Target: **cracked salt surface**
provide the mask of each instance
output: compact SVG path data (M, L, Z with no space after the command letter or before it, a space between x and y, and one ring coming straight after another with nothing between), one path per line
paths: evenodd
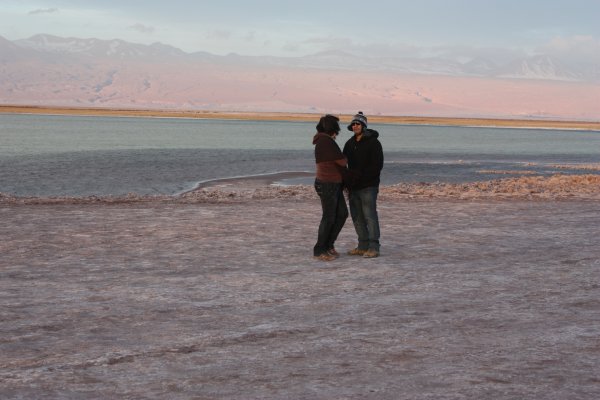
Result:
M562 194L541 188L549 181L519 181L514 192L473 196L475 188L445 187L445 195L431 195L434 186L383 189L379 208L382 232L382 257L369 260L344 255L329 264L311 258L319 217L319 205L310 188L239 187L234 191L199 191L186 197L75 201L71 199L0 199L1 234L0 251L0 397L8 399L205 398L252 399L310 398L435 399L483 398L496 399L597 399L600 395L600 284L598 277L600 254L598 189L563 187ZM355 246L355 235L349 220L336 245L341 252Z

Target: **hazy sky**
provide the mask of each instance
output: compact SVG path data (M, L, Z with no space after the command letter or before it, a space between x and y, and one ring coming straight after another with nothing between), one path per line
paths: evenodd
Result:
M524 51L528 53L559 52L597 59L600 55L600 0L413 0L365 1L343 0L338 1L228 0L117 0L0 0L0 35L10 40L26 38L40 32L65 37L116 39L145 44L159 42L175 46L187 52L204 51L219 54L298 56L336 49L365 54L409 56L440 52L450 49L456 54L462 49L485 51Z

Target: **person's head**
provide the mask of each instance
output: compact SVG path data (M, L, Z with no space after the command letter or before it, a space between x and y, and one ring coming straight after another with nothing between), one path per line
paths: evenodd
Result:
M316 127L317 131L320 132L325 133L333 137L334 137L339 133L340 129L339 122L339 118L330 114L328 114L321 117Z
M363 113L362 111L359 111L353 118L351 122L348 126L347 128L349 131L353 131L356 135L363 133L363 132L367 127L367 118Z

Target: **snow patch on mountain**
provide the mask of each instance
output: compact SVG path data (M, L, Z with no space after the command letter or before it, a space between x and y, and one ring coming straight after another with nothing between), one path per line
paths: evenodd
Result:
M21 47L44 53L48 53L74 55L80 55L90 57L110 57L136 59L179 56L184 56L187 54L174 47L158 43L149 45L135 44L123 41L119 39L105 40L95 39L63 38L51 35L39 34L26 39L17 40L14 43Z
M571 81L577 81L581 79L581 75L552 57L545 55L541 55L515 61L508 66L498 74L496 76L507 78L535 79L546 80Z

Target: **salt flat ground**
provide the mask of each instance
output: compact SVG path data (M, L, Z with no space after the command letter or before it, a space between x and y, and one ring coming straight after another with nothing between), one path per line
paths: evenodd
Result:
M469 399L600 399L600 201L456 200L381 201L382 257L370 260L345 256L331 263L316 262L311 255L319 217L318 201L305 199L248 201L214 204L180 204L165 202L106 204L0 204L0 398L7 399ZM345 251L354 245L354 230L348 221L336 247Z

